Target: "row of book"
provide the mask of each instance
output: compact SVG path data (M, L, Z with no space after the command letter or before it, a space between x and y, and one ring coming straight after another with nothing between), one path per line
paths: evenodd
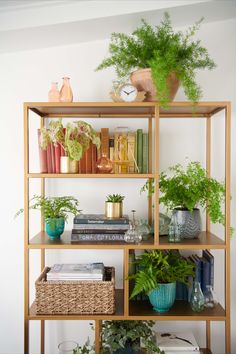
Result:
M136 132L114 130L116 131L112 134L109 133L109 128L101 128L101 130L98 134L101 140L101 148L98 150L96 146L91 143L87 151L83 155L79 163L79 173L97 173L97 162L103 154L113 162L113 169L112 173L148 173L148 133L143 132L143 130L138 128ZM40 162L40 173L60 173L60 157L65 155L65 149L59 144L50 143L45 150L40 147L40 129L38 129L39 160Z
M102 263L90 263L86 264L54 264L51 268L47 274L47 280L50 281L85 281L91 281L89 280L98 281L102 281L104 278L104 264Z
M124 241L124 237L125 233L129 228L129 219L127 215L121 218L113 219L106 218L104 214L80 214L75 216L73 222L73 227L71 235L71 242L92 241Z

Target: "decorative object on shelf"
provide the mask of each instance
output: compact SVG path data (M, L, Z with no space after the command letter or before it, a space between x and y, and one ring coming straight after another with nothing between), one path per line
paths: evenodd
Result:
M137 228L135 217L135 214L136 210L132 210L133 217L132 218L132 222L130 222L130 226L128 230L125 233L124 238L125 242L130 243L137 243L137 244L141 242L142 240L142 236L138 229Z
M162 236L168 235L169 231L169 225L171 222L171 218L170 218L166 215L162 213L159 213L159 235Z
M166 12L163 19L160 24L154 28L142 19L142 25L135 30L131 36L123 33L113 33L109 47L110 57L103 60L96 70L99 70L114 66L119 80L124 81L131 74L130 78L132 83L136 86L139 91L143 90L147 91L146 100L151 101L159 100L162 106L166 106L174 97L178 89L179 82L182 84L187 98L193 102L199 101L201 94L201 89L197 83L195 77L195 72L199 69L212 69L216 66L214 62L210 57L206 48L202 46L200 40L192 40L198 30L203 19L197 22L185 32L179 31L174 33L169 14ZM137 73L137 69L141 69L141 74ZM143 85L144 80L148 82Z
M96 145L99 150L100 146L100 139L97 135L96 131L92 127L91 125L83 121L79 121L71 122L66 125L65 142L64 144L66 153L70 161L65 163L65 167L69 165L68 173L78 173L78 162L89 148L91 143Z
M52 82L51 84L51 88L49 92L48 93L48 101L51 102L60 102L60 93L58 87L58 82Z
M72 213L74 215L78 214L79 210L78 207L79 203L77 199L71 196L55 197L47 197L39 196L35 195L30 201L29 209L40 210L45 220L46 227L46 231L52 240L60 238L60 236L64 231L64 225L68 218L68 213ZM17 212L16 216L22 213L25 209L21 209Z
M156 340L161 350L165 351L166 354L169 353L183 354L185 353L189 354L189 353L193 354L196 353L200 354L200 349L198 344L193 333L184 331L185 332L170 332L172 333L164 332L160 332L156 333Z
M154 353L165 354L158 347L153 339L154 335L152 328L156 323L153 321L143 321L133 320L119 321L103 321L102 325L101 338L101 354L142 354L141 344L148 352L154 354Z
M130 297L131 300L138 294L143 292L149 296L149 299L153 306L154 311L163 312L168 311L173 304L175 299L175 293L176 281L183 283L188 285L188 279L190 276L195 277L194 267L194 263L187 259L184 259L177 251L169 251L169 253L159 250L152 250L154 251L147 252L137 258L135 262L138 266L138 271L133 275L129 276L129 279L135 279L135 285ZM161 286L163 285L169 285L167 286Z
M186 238L197 238L201 229L200 222L199 212L196 207L199 205L206 210L212 222L224 225L225 219L224 215L221 210L222 205L224 204L225 196L225 188L224 184L211 177L209 177L206 170L201 166L200 162L193 161L188 163L186 170L180 163L169 168L170 176L168 176L166 172L160 172L159 185L161 195L159 200L168 210L173 210L173 214L182 228L181 237ZM148 190L149 194L154 194L154 184L152 179L152 185L151 189L149 180L142 188L142 191Z
M79 281L61 280L57 281L53 280L46 281L47 277L47 272L51 269L48 267L45 268L35 283L36 291L36 296L35 301L37 314L86 314L84 315L93 314L95 315L100 314L113 314L115 311L115 269L112 267L105 267L105 271L104 280L85 281L81 280Z
M123 214L123 201L125 197L119 194L110 194L109 196L108 194L105 204L105 216L108 218L122 218Z
M140 102L144 101L146 93L145 91L138 91L137 88L133 85L129 83L124 83L126 84L123 84L110 93L111 95L112 100L115 102Z
M77 343L73 341L62 341L58 346L58 354L79 354L79 347L78 343Z
M171 222L169 225L168 238L168 242L173 243L177 243L182 241L182 235L183 233L182 228L182 224L178 222L178 221L174 214L172 216Z
M104 154L102 154L102 156L97 160L96 167L96 171L99 173L108 174L112 172L113 168L113 164L111 160Z
M73 93L70 84L70 78L68 77L63 77L63 83L60 92L60 101L63 102L73 102Z
M216 301L216 296L211 285L206 285L206 289L203 293L204 297L204 306L207 308L214 308L218 303L217 299Z
M136 228L138 232L142 237L142 240L148 240L151 234L151 229L150 225L149 225L147 220L142 220L142 219L138 221Z
M190 303L191 307L194 312L200 312L204 310L205 301L204 296L201 289L200 283L197 281L195 281L193 285L193 289L191 294Z

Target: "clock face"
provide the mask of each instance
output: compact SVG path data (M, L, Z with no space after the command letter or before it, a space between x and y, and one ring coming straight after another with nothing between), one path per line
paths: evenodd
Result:
M126 84L122 86L121 86L119 90L119 95L122 100L126 102L130 102L135 101L136 98L138 93L137 88L130 84Z

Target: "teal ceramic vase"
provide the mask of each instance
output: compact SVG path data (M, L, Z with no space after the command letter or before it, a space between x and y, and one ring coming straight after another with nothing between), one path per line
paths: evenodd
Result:
M159 283L159 287L151 291L148 296L151 303L153 307L154 311L161 312L167 312L173 305L175 301L176 295L176 282L172 282L174 283L160 284Z
M45 222L46 228L46 232L52 240L57 239L59 239L61 234L64 232L65 221L64 218L60 217L62 218L53 218L49 219Z

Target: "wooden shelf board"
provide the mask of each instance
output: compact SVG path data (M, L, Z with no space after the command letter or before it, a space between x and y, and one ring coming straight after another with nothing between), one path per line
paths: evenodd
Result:
M36 314L36 306L34 301L32 305L31 305L28 318L30 320L90 320L94 319L101 320L115 320L124 319L124 293L123 289L116 289L116 309L115 313L111 315L103 314L98 315L70 314L62 314L64 315L58 314L53 315L49 314L42 315L40 314Z
M172 320L203 321L207 320L218 321L223 321L226 319L226 315L225 311L219 303L215 308L211 309L206 309L199 313L193 312L191 308L189 303L185 301L176 301L172 308L166 313L159 313L154 311L149 301L130 301L129 308L129 316L133 319L138 318L142 320L147 318L155 320Z
M206 348L200 348L200 354L212 354L211 350L210 350Z
M58 102L54 103L48 102L25 102L25 107L42 116L49 116L53 117L64 116L86 116L91 115L91 118L98 117L114 117L114 116L126 118L130 116L137 117L143 117L147 118L154 115L155 107L158 106L158 102L143 102L125 103L103 102L84 102L64 103ZM228 102L200 102L196 104L194 112L193 111L193 106L191 102L172 102L167 109L160 108L160 117L180 117L181 115L184 117L189 117L208 116L222 110L227 106Z
M139 173L133 174L75 174L67 173L69 174L61 173L57 174L45 173L28 173L27 176L29 178L81 178L79 179L84 178L84 179L91 178L110 178L108 179L117 178L121 178L125 179L129 178L140 179L154 178L154 174L137 174Z
M152 236L148 241L143 241L139 244L128 244L124 242L117 241L103 242L98 241L90 242L82 241L84 242L71 243L71 231L65 231L59 240L51 240L46 232L42 231L33 237L29 242L28 248L33 249L96 249L94 248L101 249L178 249L225 249L225 243L220 239L216 236L208 232L201 232L199 239L187 240L187 239L180 243L167 243L167 237L160 236L160 245L155 245Z

